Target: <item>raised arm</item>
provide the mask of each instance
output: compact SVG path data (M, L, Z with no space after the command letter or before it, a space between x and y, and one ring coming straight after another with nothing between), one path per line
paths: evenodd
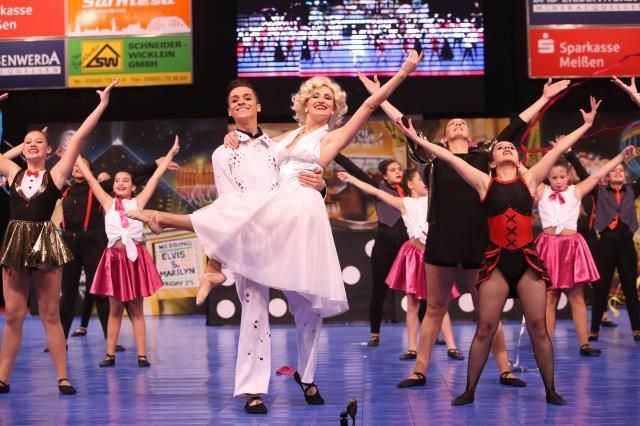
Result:
M581 109L580 110L584 120L583 124L571 133L559 139L555 145L533 166L523 176L529 188L536 188L540 182L544 181L550 170L560 157L564 153L580 139L592 125L596 115L598 108L602 101L596 101L595 97L590 97L590 104L592 110L588 113Z
M380 82L374 73L373 80L368 78L362 74L357 74L360 80L368 92L371 94L375 93L381 86ZM390 119L395 122L399 118L403 116L403 113L395 107L387 100L383 101L380 105L381 108Z
M374 179L361 169L347 157L340 153L335 157L334 161L341 166L350 174L356 178L369 184L375 187L378 183Z
M22 154L23 147L23 143L20 144L11 148L2 154L6 159L12 160L18 157Z
M529 123L542 109L549 101L569 86L571 82L570 80L562 80L552 83L552 79L549 78L543 89L543 92L540 98L538 99L526 109L519 114L519 118L523 120L525 123Z
M0 155L0 173L6 176L9 182L12 182L15 175L21 168L11 159L15 158L8 155L9 151L8 152ZM5 100L9 97L8 93L0 94L0 102ZM1 137L2 123L0 122L0 139ZM0 112L0 120L1 120L2 115ZM20 150L18 154L22 151Z
M619 87L626 93L630 96L633 101L640 107L640 93L638 93L635 82L635 77L632 77L629 85L627 85L615 76L614 75L611 81Z
M360 180L345 172L338 172L337 176L341 181L352 184L364 192L368 194L372 195L400 211L404 214L405 210L404 204L401 197L394 196L374 186Z
M613 158L591 176L577 184L575 188L575 194L578 199L582 199L587 194L611 171L618 165L624 161L633 158L636 154L636 150L634 146L627 146L623 151Z
M102 185L97 179L94 175L89 166L88 162L82 157L78 157L76 163L78 166L91 190L102 207L105 212L110 210L113 199L109 193L104 189Z
M138 208L141 209L146 205L157 187L162 176L165 172L172 161L174 156L179 150L179 137L176 135L173 146L162 160L142 191L135 197L138 204Z
M405 135L423 147L426 152L435 156L451 165L464 180L477 191L481 198L485 196L490 180L489 176L472 166L443 147L428 141L417 134L410 119L408 121L408 127L404 125L400 118L395 123Z
M88 136L94 129L107 106L109 102L109 96L112 89L118 82L117 78L108 86L103 90L96 91L100 97L100 103L94 110L85 120L80 127L71 138L62 157L50 171L52 177L55 184L58 188L62 187L70 174L74 164L79 155Z
M385 100L386 100L407 76L416 69L423 55L422 53L418 54L415 50L412 50L399 71L378 90L368 97L345 124L341 127L328 133L323 139L320 158L320 165L325 168L335 156L351 142L353 138L359 130L366 122L375 109Z

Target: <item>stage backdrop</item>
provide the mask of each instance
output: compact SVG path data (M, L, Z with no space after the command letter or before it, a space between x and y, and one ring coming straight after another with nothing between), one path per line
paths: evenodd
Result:
M90 137L84 155L93 161L95 173L106 172L112 175L117 171L153 161L166 153L175 134L180 135L182 147L176 159L182 167L176 172L167 172L149 207L179 213L189 213L214 201L217 195L209 156L230 128L224 120L176 120L102 123ZM328 193L326 205L333 229L350 305L348 312L330 321L367 321L371 281L370 258L377 220L373 200L356 189L342 183L335 176L340 167L333 163L325 171ZM177 314L197 312L194 301L195 293L205 260L200 243L193 233L168 231L160 235L146 234L147 246L155 260L165 285L158 293L146 300L146 312L150 314ZM342 151L376 179L381 179L376 167L381 160L393 158L407 166L406 141L390 121L372 120L358 134L351 145ZM626 145L640 142L640 122L633 122L634 117L602 114L594 131L601 131L596 137L586 137L576 148L590 171L596 168ZM232 273L227 273L230 278L224 286L212 292L206 309L209 324L236 324L239 320L240 307L233 284ZM531 149L544 146L558 134L566 133L580 123L577 114L548 114L532 131L527 144ZM478 143L493 138L509 121L505 118L469 120ZM406 304L404 294L391 291L385 309L385 319L403 321ZM269 310L275 323L289 321L286 301L280 292L273 291ZM438 140L442 137L447 120L421 120L418 116L416 125L431 140ZM450 305L453 318L471 318L473 305L467 292ZM49 131L52 139L62 147L77 124L52 124ZM273 136L292 129L295 124L263 124L263 130ZM521 314L517 304L510 300L505 308L505 316L518 319ZM630 177L640 174L640 162L636 160L629 164ZM562 297L559 306L562 315L566 310L566 298ZM460 281L463 290L471 284ZM31 127L41 128L40 124Z

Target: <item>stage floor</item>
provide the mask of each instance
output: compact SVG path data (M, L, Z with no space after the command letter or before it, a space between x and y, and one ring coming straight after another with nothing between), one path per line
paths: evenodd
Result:
M130 322L124 322L121 342L128 350L118 354L116 368L100 369L97 365L105 351L97 319L92 319L88 337L69 338L70 375L79 392L76 396L59 396L50 357L42 352L45 345L42 327L37 318L27 318L23 343L11 381L12 393L0 395L0 425L91 425L266 424L339 424L339 414L352 397L358 401L357 425L424 425L428 424L453 425L503 425L524 424L599 425L638 424L640 416L640 344L632 340L627 317L623 310L617 329L602 329L599 346L604 352L601 358L580 358L571 321L560 321L555 338L557 390L568 400L568 406L558 407L545 404L542 382L537 372L521 374L530 386L521 390L498 385L498 370L490 357L477 391L475 404L461 408L449 406L451 399L465 388L466 362L448 360L445 347L437 346L427 376L427 386L411 390L396 389L395 384L409 374L414 363L397 359L407 343L403 324L383 325L381 346L371 349L363 345L368 336L368 328L363 325L326 326L323 331L317 382L327 404L323 406L306 406L300 390L291 377L273 375L269 394L265 399L270 412L265 416L248 416L243 411L244 399L232 399L237 327L204 327L204 316L151 317L147 318L150 369L137 368ZM273 371L283 365L295 365L295 335L293 327L273 327ZM474 323L464 322L453 325L460 349L466 356L475 328ZM511 322L504 326L511 357L515 357L520 324ZM520 352L522 365L535 367L526 333ZM0 314L0 326L5 321Z

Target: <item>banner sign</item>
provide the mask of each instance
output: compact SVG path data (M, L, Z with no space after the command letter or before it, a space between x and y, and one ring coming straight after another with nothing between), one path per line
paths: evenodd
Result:
M67 15L67 35L75 37L98 36L102 37L109 36L152 35L187 33L191 33L191 0L68 0Z
M8 41L0 43L0 81L3 89L9 89L25 87L44 88L65 86L65 51L64 40L43 40L41 41Z
M529 69L530 78L561 77L585 77L636 76L640 71L640 56L631 56L640 53L640 1L636 0L527 0Z
M528 0L528 8L529 25L565 25L569 24L578 25L622 25L626 24L637 25L640 21L640 2L636 0L573 0L569 1L551 0Z
M33 37L64 37L65 33L64 8L64 0L3 0L0 4L0 39L24 38Z
M202 250L199 241L195 236L190 238L174 239L169 241L153 242L153 255L156 266L164 284L163 290L173 289L197 288L202 270Z
M587 28L565 29L530 29L529 34L530 69L529 73L531 77L577 77L590 76L602 69L614 66L600 76L616 75L621 76L640 74L640 56L632 57L615 66L624 56L640 51L640 26L627 28Z
M162 37L127 38L123 39L68 39L69 67L68 87L92 87L108 85L114 78L120 78L120 85L125 86L188 84L192 82L191 36L168 36Z
M0 5L0 76L4 88L11 89L28 88L102 87L111 83L115 77L120 79L120 86L142 86L192 84L192 33L191 0L1 0Z

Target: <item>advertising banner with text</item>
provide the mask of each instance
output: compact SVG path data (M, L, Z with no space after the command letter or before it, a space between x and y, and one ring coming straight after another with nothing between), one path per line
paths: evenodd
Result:
M127 86L187 84L192 83L192 58L191 35L186 36L173 36L115 39L68 39L68 46L69 63L68 68L68 87L97 87L106 85L115 78L120 78L120 86Z
M640 22L640 2L636 0L528 0L528 25L623 25L627 24L636 25Z
M64 0L3 0L0 4L0 40L5 39L39 37L63 37L65 34L65 21L64 16L65 4Z
M0 80L2 89L11 89L28 87L41 88L61 87L65 85L65 55L64 40L42 40L38 41L7 41L0 43Z
M593 76L604 77L613 75L622 76L634 76L640 74L640 56L626 57L640 52L640 27L616 27L610 28L589 28L530 28L529 33L529 53L530 57L529 74L531 78L554 77L588 77Z
M164 34L191 33L191 0L67 0L67 35L76 37L99 36L159 35Z

